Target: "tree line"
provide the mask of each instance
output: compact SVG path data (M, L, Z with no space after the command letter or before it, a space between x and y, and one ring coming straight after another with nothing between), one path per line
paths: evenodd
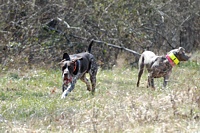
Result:
M146 49L151 50L157 53L163 53L180 46L184 47L187 52L195 51L199 48L200 40L200 23L199 10L200 4L199 0L130 0L128 1L120 0L38 0L2 0L0 3L0 57L1 67L4 68L17 65L30 67L34 65L55 67L56 65L61 59L64 52L71 54L87 50L87 47L92 39L101 41L131 49L140 53ZM92 48L92 52L97 58L99 65L103 68L111 68L115 64L117 59L124 51L110 47L107 45L96 43ZM137 58L130 53L126 53L124 57L128 64L132 64L137 61Z

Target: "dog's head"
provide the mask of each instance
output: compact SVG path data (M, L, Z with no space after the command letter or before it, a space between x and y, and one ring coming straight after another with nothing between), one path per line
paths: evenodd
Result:
M186 54L185 49L182 47L178 47L180 48L172 50L168 53L173 53L179 61L185 61L189 60L190 56Z
M66 84L70 83L73 79L73 74L76 69L76 62L79 58L80 59L80 57L78 58L75 58L71 59L69 55L66 53L63 54L63 58L62 61L58 64L61 64L62 73L63 83Z

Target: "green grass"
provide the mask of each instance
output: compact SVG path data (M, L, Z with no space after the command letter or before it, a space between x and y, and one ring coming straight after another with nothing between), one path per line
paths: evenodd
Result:
M75 89L63 100L61 97L62 90L61 89L61 74L60 70L50 70L40 69L21 71L23 70L15 70L2 72L0 80L0 132L64 132L139 132L145 132L149 133L154 132L200 132L200 70L199 72L200 66L198 63L190 62L186 62L174 68L167 88L163 89L162 86L162 79L155 79L156 90L152 91L150 88L146 88L147 72L142 76L141 85L138 89L136 86L137 74L137 69L124 68L122 69L115 68L112 70L99 70L97 77L97 86L95 96L91 95L86 89L86 85L79 80L76 85Z

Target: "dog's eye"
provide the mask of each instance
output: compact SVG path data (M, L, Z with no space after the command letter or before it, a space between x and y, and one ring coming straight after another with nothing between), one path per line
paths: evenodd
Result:
M67 67L65 64L62 68L62 71L64 71Z
M68 68L68 70L71 70L72 69L69 65Z

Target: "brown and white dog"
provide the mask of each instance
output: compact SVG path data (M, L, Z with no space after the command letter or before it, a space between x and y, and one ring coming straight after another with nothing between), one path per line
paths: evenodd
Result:
M190 58L187 54L186 56L185 49L182 47L178 47L180 48L172 50L165 56L158 56L153 53L154 52L148 51L144 51L141 55L140 59L139 60L139 71L138 76L137 87L139 87L139 84L141 76L143 73L143 72L145 65L148 72L148 83L147 87L151 86L154 90L155 89L154 82L154 78L157 78L164 77L164 81L163 86L166 87L168 80L172 70L173 66L178 64L181 61L186 61Z
M87 90L92 91L92 95L95 91L96 83L96 76L98 68L97 64L93 55L91 53L90 54L93 41L92 40L88 48L88 52L79 53L77 54L69 55L66 53L63 54L63 59L60 63L62 68L62 75L63 83L62 87L63 93L61 97L61 98L65 98L68 94L70 92L73 90L78 79L80 79L86 84L87 88ZM89 73L92 87L91 89L90 83L86 77L86 73Z

